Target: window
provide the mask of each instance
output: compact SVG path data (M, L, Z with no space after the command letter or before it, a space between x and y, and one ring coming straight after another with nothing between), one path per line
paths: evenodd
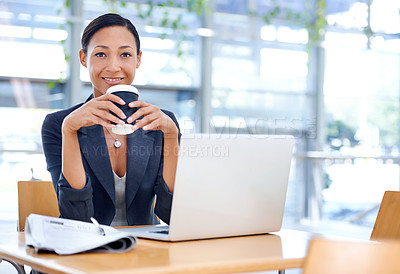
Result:
M368 26L368 4L360 2L352 3L347 11L336 13L327 18L332 27L326 34L325 44L325 64L324 97L327 143L328 147L327 152L333 155L333 159L327 159L321 164L326 176L321 179L322 195L322 215L324 219L335 220L346 220L371 227L374 221L385 190L399 190L399 168L397 159L399 148L399 99L400 51L398 46L399 38L391 34L399 30L399 4L395 1L373 1L371 5L371 28L375 35L368 37L364 31L345 31L336 29L337 26L362 30ZM336 158L332 152L342 156Z

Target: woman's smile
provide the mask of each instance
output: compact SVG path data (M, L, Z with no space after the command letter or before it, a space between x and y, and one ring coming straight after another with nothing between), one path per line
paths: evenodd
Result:
M106 83L110 85L113 85L118 84L122 81L123 81L124 78L122 77L113 78L109 77L102 77L103 81L104 79Z

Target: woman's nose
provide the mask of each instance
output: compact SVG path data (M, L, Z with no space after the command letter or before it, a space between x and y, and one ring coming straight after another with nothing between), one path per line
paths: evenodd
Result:
M112 57L108 59L110 60L109 61L107 65L107 70L112 71L119 71L120 69L120 62L118 58L116 57Z

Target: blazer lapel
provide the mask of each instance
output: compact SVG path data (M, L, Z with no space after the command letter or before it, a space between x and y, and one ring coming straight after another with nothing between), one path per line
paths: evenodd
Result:
M107 146L104 136L103 128L98 125L93 125L95 126L85 127L78 130L78 137L82 153L84 157L87 161L94 174L97 178L100 183L105 189L115 205L115 192L114 181L111 164L109 157Z
M126 208L129 208L134 198L141 183L150 157L153 153L153 146L154 140L151 135L141 129L140 129L127 136L128 151L127 152L127 160L126 201Z

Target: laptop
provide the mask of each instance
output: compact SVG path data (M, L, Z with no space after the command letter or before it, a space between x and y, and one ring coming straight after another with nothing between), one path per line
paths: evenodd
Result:
M162 225L127 228L122 229L138 237L166 241L179 241L214 238L246 235L261 234L279 231L281 227L284 211L289 174L294 143L294 137L286 135L251 135L229 134L196 134L194 135L182 136L180 146L170 221L169 226Z

